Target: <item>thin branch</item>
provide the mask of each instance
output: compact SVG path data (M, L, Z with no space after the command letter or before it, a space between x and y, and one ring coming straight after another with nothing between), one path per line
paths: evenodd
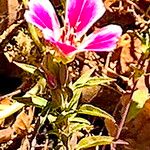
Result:
M1 100L8 97L12 97L13 96L21 93L21 89L19 89L15 91L5 95L1 96L0 95L0 100Z

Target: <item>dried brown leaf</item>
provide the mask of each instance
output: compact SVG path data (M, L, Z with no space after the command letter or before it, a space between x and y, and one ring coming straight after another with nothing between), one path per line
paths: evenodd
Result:
M8 97L5 98L1 100L0 99L0 104L7 105L11 105L12 103L10 98Z
M110 7L111 5L117 1L118 0L105 0L104 2L106 9L109 9L107 10L112 11Z
M100 86L94 86L90 87L85 87L82 89L82 93L81 102L84 103L90 103L97 95L101 88Z
M20 149L23 150L29 150L30 148L30 143L27 137L27 136L23 139L22 140Z
M146 150L150 149L150 129L149 131L150 127L150 99L148 100L147 100L144 106L137 115L134 119L127 123L127 126L126 124L128 130L125 130L123 135L125 140L129 142L131 144L122 150L131 149L142 150Z
M78 138L78 132L75 133L74 132L70 140L69 141L69 145L71 149L74 149L77 144Z
M13 133L13 129L9 127L8 128L0 130L0 143L3 143L9 141L11 138Z
M13 123L13 128L15 132L19 135L25 135L29 132L30 132L31 127L32 129L31 123L33 118L33 114L31 109L29 109L29 115L25 113L24 109L19 115L18 115L14 124Z
M105 120L105 125L110 136L115 137L117 133L118 127L118 126L114 120L106 119Z
M129 34L124 34L121 38L119 42L119 46L123 47L122 48L122 49L120 57L120 64L121 70L119 71L123 74L130 71L129 65L131 62L132 64L134 60L131 54L131 48L130 50L131 46L131 38Z
M140 58L142 53L142 49L143 49L142 43L140 39L134 36L128 35L130 34L125 33L120 39L118 43L118 47L122 48L121 49L120 56L121 57L117 59L120 59L119 63L117 65L117 70L118 68L117 72L124 75L128 76L132 74L130 73L133 72L133 71L131 67L131 65L134 66L138 63L138 61ZM146 70L146 66L147 66L146 64L145 67L144 66L143 70Z
M18 0L15 0L11 1L7 1L8 5L7 3L8 7L7 5L8 11L8 16L9 20L8 18L9 22L9 26L10 25L16 20L17 14L17 9L19 6Z
M124 109L126 106L129 102L131 98L131 94L130 93L126 93L122 95L120 99L121 101L121 103Z

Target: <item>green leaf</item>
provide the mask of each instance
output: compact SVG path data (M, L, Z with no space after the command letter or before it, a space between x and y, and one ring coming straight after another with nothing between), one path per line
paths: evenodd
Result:
M37 46L38 46L41 51L45 51L46 48L45 47L40 41L39 37L38 36L37 30L36 30L35 26L29 23L28 26L29 30L33 40Z
M100 108L93 106L89 104L83 104L79 109L77 113L81 114L85 114L93 116L102 117L109 119L114 120L114 118L106 112L105 111L100 109Z
M33 95L38 93L42 93L42 92L46 85L46 80L45 79L41 77L38 81L36 85L25 94L24 97L29 97L31 93L32 95L33 93Z
M52 101L53 107L57 108L60 107L62 111L65 107L65 103L64 96L62 92L62 90L58 89L54 89L56 90L51 90L51 96L52 94L51 98L52 96Z
M83 123L90 125L91 123L87 120L83 118L79 117L73 117L75 118L71 118L70 121L70 122L74 122Z
M75 110L77 107L79 99L81 95L81 91L82 93L81 89L77 89L80 87L83 87L90 79L90 77L94 71L96 69L94 68L92 69L91 69L85 72L73 85L70 85L70 87L73 91L73 96L68 105L68 110L73 109Z
M59 68L60 66L58 65L60 64L55 61L54 62L54 58L53 55L48 52L47 52L43 59L43 65L42 65L47 71L48 69L48 72L56 76L57 78L59 75Z
M41 107L39 108L44 107L47 105L47 100L41 97L34 95L32 95L28 94L28 97L13 97L13 99L14 99L18 102L28 105L32 105L37 107Z
M28 105L34 105L33 101L32 103L32 98L30 97L13 97L13 99L20 103L22 103Z
M14 102L14 103L7 108L2 111L0 111L0 120L3 119L4 119L10 116L14 113L21 109L24 105L23 103Z
M86 129L84 130L88 129L89 130L90 128L90 132L93 128L93 127L94 126L83 123L71 123L69 127L71 128L70 131L70 133L74 133L81 130L82 129Z
M41 90L42 92L45 86L46 85L45 80L44 78L41 78L34 87L27 92L23 97L14 97L14 99L20 102L31 105L33 104L37 105L41 107L46 106L47 102L47 100L41 97L37 96L36 95L36 94L41 92Z
M10 105L0 104L0 111L3 110L4 110L10 107Z
M56 121L57 117L51 114L49 114L48 117L49 122L52 123Z
M132 100L132 101L129 111L126 121L130 121L131 119L135 118L138 113L140 110L141 109L142 109L145 103L149 98L149 94L147 90L137 90L133 93Z
M81 95L81 90L77 90L79 89L73 91L73 96L68 105L67 110L68 111L71 109L76 110L76 109L78 105L79 99Z
M133 98L132 96L133 101L137 103L137 108L143 108L143 107L145 103L147 99L148 101L149 95L149 94L147 90L136 90L133 94Z
M1 111L0 112L0 119L2 119L6 118L10 116L14 113L18 111L24 107L25 105L25 104L17 102L14 100L14 103L5 109ZM27 97L31 97L29 96L34 95L41 91L45 87L46 83L44 82L46 82L44 78L43 78L39 79L39 80L36 85L23 96L24 98ZM39 103L41 105L46 105L46 101L44 101L38 98L36 103Z
M109 136L88 136L90 137L86 137L80 140L76 147L76 150L77 150L93 147L103 145L107 145L112 143L114 138Z
M61 63L60 65L59 72L59 76L60 82L62 86L66 85L66 84L68 80L68 73L67 66L66 65Z
M17 65L17 66L21 68L27 72L32 73L30 74L34 74L36 69L38 68L32 65L29 65L24 63L20 63L13 61L13 63Z
M89 79L93 72L94 72L95 68L91 69L85 72L72 86L72 89L75 89L79 87L77 86L83 86Z
M69 119L71 115L72 117L72 114L69 114L65 115L58 115L57 119L56 119L55 123L59 129L60 126L61 128L61 126L66 124L68 120L68 117Z
M107 83L114 81L116 81L114 79L110 78L106 77L108 78L104 77L91 77L86 83L84 86L93 86Z
M34 95L30 95L32 99L32 101L35 105L42 106L40 107L46 106L47 102L47 100L41 97Z

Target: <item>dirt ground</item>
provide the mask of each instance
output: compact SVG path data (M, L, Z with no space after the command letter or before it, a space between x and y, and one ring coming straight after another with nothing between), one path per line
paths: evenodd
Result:
M122 141L128 142L128 144L123 144L117 145L117 150L150 150L150 75L150 60L149 62L150 55L148 54L146 60L143 56L143 44L142 42L150 37L150 0L104 0L105 6L107 10L103 17L94 24L89 33L97 28L101 28L105 25L112 24L117 24L121 26L123 30L123 34L118 41L117 48L111 53L104 52L100 53L90 52L85 52L77 54L74 61L68 64L68 69L70 76L70 81L74 82L86 71L94 67L96 68L93 74L98 77L102 75L115 79L116 80L108 85L101 85L87 88L83 88L80 104L92 104L104 110L110 114L115 118L116 122L114 123L98 118L88 118L92 123L94 127L91 134L98 135L101 131L105 135L109 135L116 137L119 126L129 102L131 101L130 108L126 120L119 137ZM26 8L22 4L20 0L3 0L0 4L0 104L11 104L11 97L19 93L12 93L20 89L23 91L19 96L24 94L29 89L33 86L34 80L27 74L14 64L13 65L12 60L35 65L42 59L41 53L33 41L27 29L27 24L24 19L23 15ZM33 144L33 140L36 136L35 150L44 149L46 141L45 132L48 132L50 127L46 123L38 134L36 134L36 129L38 114L38 108L33 117L33 107L26 107L24 113L18 113L18 112L4 120L0 120L0 149L3 150L18 150L16 149L26 150L29 145ZM56 10L63 9L59 0L52 0ZM57 145L57 138L49 136L48 139L53 146ZM15 136L11 137L13 131L12 126L15 128ZM143 41L139 38L141 34ZM98 148L104 150L103 146ZM110 149L110 147L105 147L105 149Z

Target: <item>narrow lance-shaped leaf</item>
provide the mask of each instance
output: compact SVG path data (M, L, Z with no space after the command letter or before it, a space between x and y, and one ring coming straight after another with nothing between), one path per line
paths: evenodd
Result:
M93 72L94 72L95 68L94 68L92 69L91 69L87 71L74 83L72 87L74 89L78 88L78 86L84 85L89 79Z
M81 90L77 90L79 89L76 90L73 92L73 96L69 103L68 104L67 110L74 109L75 110L77 108L80 96L81 96Z
M1 111L0 112L0 120L3 119L4 119L12 115L13 114L18 111L26 105L22 103L20 103L15 101L14 103L7 108ZM23 96L24 97L30 97L31 94L33 94L33 95L37 93L37 92L41 92L40 91L45 85L45 80L42 78L41 78L36 85ZM36 100L38 100L37 98Z
M14 113L20 110L24 105L25 104L21 103L16 102L14 103L10 106L4 110L2 111L0 111L0 120L3 119L4 119L10 116Z
M90 130L88 129L92 130L94 128L92 127L94 126L83 123L72 123L70 126L71 129L70 130L71 133L74 133L78 131L81 131L81 129L85 129L86 131L86 129Z
M32 100L33 103L42 107L45 106L46 106L47 102L47 100L43 98L32 94L31 96Z
M32 38L35 43L39 48L41 51L45 51L46 48L45 47L40 41L40 38L39 40L38 34L36 29L32 24L28 24L29 30L31 34Z
M111 78L106 77L108 78L104 77L90 77L88 81L83 85L78 86L78 88L81 88L87 86L93 86L105 84L111 82L115 80Z
M150 97L149 93L148 91L143 89L144 90L138 89L140 90L136 90L133 94L132 99L133 100L130 107L127 117L126 122L127 120L127 122L136 117L136 116L143 107L145 103Z
M76 150L77 150L93 147L103 145L107 145L112 143L114 138L109 136L88 136L90 137L86 137L80 140L76 147Z
M103 110L97 107L93 106L89 104L84 104L79 108L78 113L81 114L85 114L93 116L102 117L109 119L115 120L114 119L114 118L106 112Z
M81 95L81 90L76 88L79 88L77 87L84 86L89 79L93 72L94 72L95 68L94 68L92 69L91 69L85 72L74 84L69 87L73 90L73 96L68 105L68 110L73 109L75 110L77 107L79 99Z
M19 63L14 61L13 63L17 65L17 66L21 68L25 71L30 72L28 73L34 74L37 68L38 67L32 66L34 65L30 65L23 63Z
M91 123L87 120L83 118L79 117L74 117L70 119L70 122L74 122L83 123L90 125Z

